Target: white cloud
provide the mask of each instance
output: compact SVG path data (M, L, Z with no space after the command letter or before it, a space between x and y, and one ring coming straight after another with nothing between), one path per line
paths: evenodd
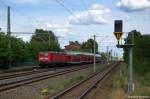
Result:
M150 8L150 0L122 0L117 3L117 7L121 8L122 10L130 12L130 11L134 11L143 10L149 8Z
M108 22L103 18L103 15L111 11L107 8L103 6L98 4L95 4L91 6L89 10L80 12L77 12L70 16L69 19L69 23L71 24L84 25L99 24L104 24Z
M38 26L41 28L46 30L50 30L54 31L55 34L61 36L66 36L71 30L71 25L69 23L61 24L47 23L44 25Z

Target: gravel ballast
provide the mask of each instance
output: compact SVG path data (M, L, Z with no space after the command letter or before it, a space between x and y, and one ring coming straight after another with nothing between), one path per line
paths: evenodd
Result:
M41 92L43 89L48 89L48 96L50 96L59 91L65 88L70 86L74 83L81 80L86 77L90 74L91 74L93 70L92 66L93 66L92 64L90 68L89 68L77 71L63 75L51 78L45 80L30 84L26 85L24 85L20 87L10 90L3 92L0 93L0 99L44 99L42 98L46 96ZM97 67L102 67L102 65L97 65Z

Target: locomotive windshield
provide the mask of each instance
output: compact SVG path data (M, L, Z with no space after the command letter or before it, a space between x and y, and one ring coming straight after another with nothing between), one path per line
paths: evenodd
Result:
M38 55L43 56L48 56L48 53L41 53Z

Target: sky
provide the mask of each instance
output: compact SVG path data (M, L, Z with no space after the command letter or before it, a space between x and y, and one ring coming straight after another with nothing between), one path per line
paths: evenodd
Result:
M6 31L7 17L6 19L7 6L9 5L11 8L11 32L18 32L21 34L12 34L16 36L24 39L22 40L28 41L32 34L26 34L29 33L33 33L36 28L42 28L46 30L51 30L57 35L62 48L70 41L78 41L81 43L86 40L93 37L93 35L97 35L96 40L99 45L99 51L107 51L107 45L109 50L113 50L114 55L117 54L121 56L123 51L121 49L117 49L115 46L117 42L113 34L114 30L114 20L123 20L123 32L126 32L122 37L126 37L126 33L132 31L130 30L135 30L139 31L143 34L150 34L150 27L149 29L150 23L150 0L0 0L0 26L2 29L2 31ZM21 33L23 32L28 32L25 34Z

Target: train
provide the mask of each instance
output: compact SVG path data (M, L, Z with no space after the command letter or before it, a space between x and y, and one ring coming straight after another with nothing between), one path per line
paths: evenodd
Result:
M42 67L48 67L58 65L69 65L84 64L89 64L94 62L94 55L93 53L77 52L72 51L62 52L49 51L47 52L39 52L38 56L39 66ZM97 54L95 54L95 62L100 62L101 60L101 55Z

